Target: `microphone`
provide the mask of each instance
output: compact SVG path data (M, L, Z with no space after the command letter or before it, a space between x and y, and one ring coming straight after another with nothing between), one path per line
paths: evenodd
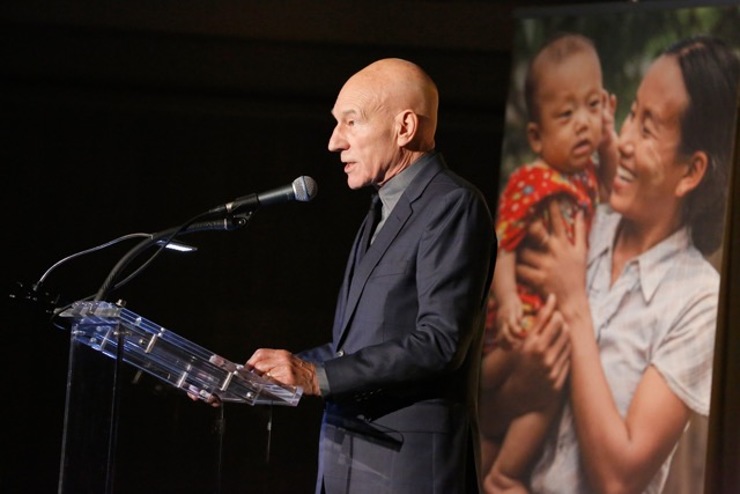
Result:
M207 214L236 214L247 211L254 211L262 206L266 206L285 202L294 201L306 202L311 200L316 196L318 187L314 179L307 176L302 176L295 179L291 184L277 188L261 193L254 193L244 196L238 198L233 201L209 210Z

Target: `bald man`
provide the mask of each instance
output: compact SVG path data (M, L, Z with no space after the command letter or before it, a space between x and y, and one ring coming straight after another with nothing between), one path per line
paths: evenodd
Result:
M339 153L350 189L370 188L382 204L382 215L372 230L370 247L361 246L371 220L363 222L349 256L336 307L332 342L294 355L284 350L258 349L247 363L283 383L302 386L305 394L322 396L326 403L321 430L316 494L465 493L473 462L467 447L475 421L475 404L485 307L496 251L492 217L482 194L472 185L451 171L435 147L438 104L437 86L419 66L401 59L381 59L358 72L344 84L331 111L337 123L329 140L329 151Z

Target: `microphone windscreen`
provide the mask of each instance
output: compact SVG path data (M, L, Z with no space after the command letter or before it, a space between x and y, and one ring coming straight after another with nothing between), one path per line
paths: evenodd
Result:
M295 195L295 200L304 202L312 200L316 195L318 191L318 187L316 181L312 178L308 176L301 176L294 180L293 184L293 188Z

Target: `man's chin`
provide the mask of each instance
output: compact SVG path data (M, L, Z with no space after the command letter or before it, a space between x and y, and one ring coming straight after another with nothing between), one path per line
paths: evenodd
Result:
M362 179L348 172L347 177L347 183L350 189L355 190L361 189L367 185Z

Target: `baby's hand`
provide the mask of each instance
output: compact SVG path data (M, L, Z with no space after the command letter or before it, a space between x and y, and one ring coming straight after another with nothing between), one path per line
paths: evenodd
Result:
M513 296L508 296L500 301L497 314L497 328L498 332L497 339L499 343L507 347L518 344L525 335L525 331L521 324L523 313L523 309L521 301L517 295L513 293Z
M615 94L609 94L605 89L603 93L602 116L602 136L598 146L598 157L599 165L598 169L599 199L602 202L607 202L611 192L611 185L615 175L618 164L619 157L618 144L618 135L615 126L615 117L617 101Z
M603 99L602 112L602 138L598 148L603 150L608 148L612 143L616 142L617 136L615 121L615 117L617 101L615 94L611 94L604 90L602 95Z

